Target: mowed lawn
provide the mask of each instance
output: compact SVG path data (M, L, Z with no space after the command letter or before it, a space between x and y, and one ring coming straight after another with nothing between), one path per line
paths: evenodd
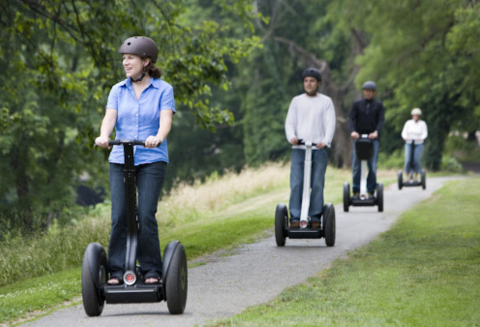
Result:
M250 308L231 318L211 323L212 326L480 326L480 178L470 178L450 183L427 200L404 214L395 227L368 245L349 254L347 259L336 260L331 268L310 279L305 283L286 290L276 299L266 304Z

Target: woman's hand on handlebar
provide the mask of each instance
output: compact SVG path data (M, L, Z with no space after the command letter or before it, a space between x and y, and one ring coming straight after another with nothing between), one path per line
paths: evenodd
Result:
M316 148L321 149L323 149L327 147L327 145L325 143L321 142L320 142L316 144Z
M290 140L290 144L294 145L298 145L298 139L295 137Z
M151 148L155 148L159 146L163 141L164 140L157 136L150 136L146 139L145 143L145 147Z
M110 146L109 145L109 137L105 136L100 136L95 139L95 144L100 147L109 149L112 147Z
M358 139L360 137L359 133L358 133L354 131L354 132L351 133L351 137L354 139Z

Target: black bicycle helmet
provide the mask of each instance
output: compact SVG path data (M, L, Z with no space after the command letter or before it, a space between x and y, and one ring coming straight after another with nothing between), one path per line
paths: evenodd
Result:
M307 68L302 74L302 80L304 80L306 76L307 77L313 77L317 79L317 81L321 81L322 79L321 74L319 70L314 68Z
M368 81L364 83L362 89L365 90L371 90L376 91L376 84L372 81Z
M155 63L157 61L158 53L158 48L153 40L145 36L134 36L125 40L121 46L118 52L123 54L127 53L130 54L134 54L139 56L143 58L148 57L152 58L152 63Z

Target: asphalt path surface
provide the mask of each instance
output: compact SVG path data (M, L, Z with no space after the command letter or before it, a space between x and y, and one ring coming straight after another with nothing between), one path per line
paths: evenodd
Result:
M336 206L337 230L335 246L326 248L324 239L304 240L287 240L286 247L277 247L273 235L255 243L242 246L234 250L227 255L221 254L211 255L202 259L208 264L189 269L189 287L186 311L183 315L170 315L165 302L150 304L106 305L101 316L92 318L86 316L82 305L62 309L23 326L100 326L104 327L135 326L186 326L201 325L213 319L231 316L243 311L246 307L266 302L276 297L287 287L304 282L309 277L328 267L334 259L345 256L346 252L353 250L367 243L389 228L402 213L421 201L431 196L432 192L438 190L449 178L428 178L426 191L418 187L398 190L396 184L389 187L384 191L384 213L379 213L376 207L350 207L350 213L343 213L343 206ZM272 208L272 228L274 220L274 208Z

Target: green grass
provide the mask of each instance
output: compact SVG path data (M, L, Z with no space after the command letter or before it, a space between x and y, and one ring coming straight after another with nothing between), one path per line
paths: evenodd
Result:
M349 254L347 259L336 260L329 269L310 279L305 283L286 290L276 299L266 304L250 308L231 318L212 323L211 326L480 326L480 211L480 178L470 178L450 183L431 198L405 213L395 227L368 245Z
M239 245L251 242L266 235L265 231L273 228L273 220L275 207L278 202L288 203L288 180L289 168L285 167L278 170L274 169L277 180L266 186L262 179L269 171L260 171L261 176L254 175L240 181L228 176L237 188L231 190L226 182L219 191L215 185L197 186L195 190L185 189L183 194L162 201L158 212L168 212L168 219L160 215L159 230L162 249L171 240L180 240L185 247L189 261L220 249L232 249ZM107 247L109 235L109 211L103 205L96 215L83 220L77 226L62 230L52 229L47 235L31 240L18 239L1 244L3 249L0 255L0 323L26 317L30 312L50 310L65 302L79 297L81 293L80 277L83 252L89 242L99 242ZM325 201L338 203L342 201L342 183L351 178L351 172L329 168L327 172L325 191ZM394 181L394 172L383 172L381 180L388 183ZM202 209L198 204L204 200L212 205ZM221 198L217 203L211 193L217 192ZM257 185L248 186L252 178L257 180ZM192 199L192 195L196 196L201 192L205 193L198 199ZM204 263L200 263L191 263L191 268ZM223 185L216 181L212 184Z
M47 310L66 301L70 301L81 295L81 284L80 280L81 268L77 268L61 272L31 279L0 288L0 322L10 321L19 317L24 317L27 313L42 310ZM172 239L181 240L186 249L187 254L189 258L194 258L221 248L231 248L237 245L254 241L264 230L272 227L272 215L256 215L253 211L243 216L230 216L230 220L216 223L202 224L177 229L172 233L164 232L162 239L162 248Z

